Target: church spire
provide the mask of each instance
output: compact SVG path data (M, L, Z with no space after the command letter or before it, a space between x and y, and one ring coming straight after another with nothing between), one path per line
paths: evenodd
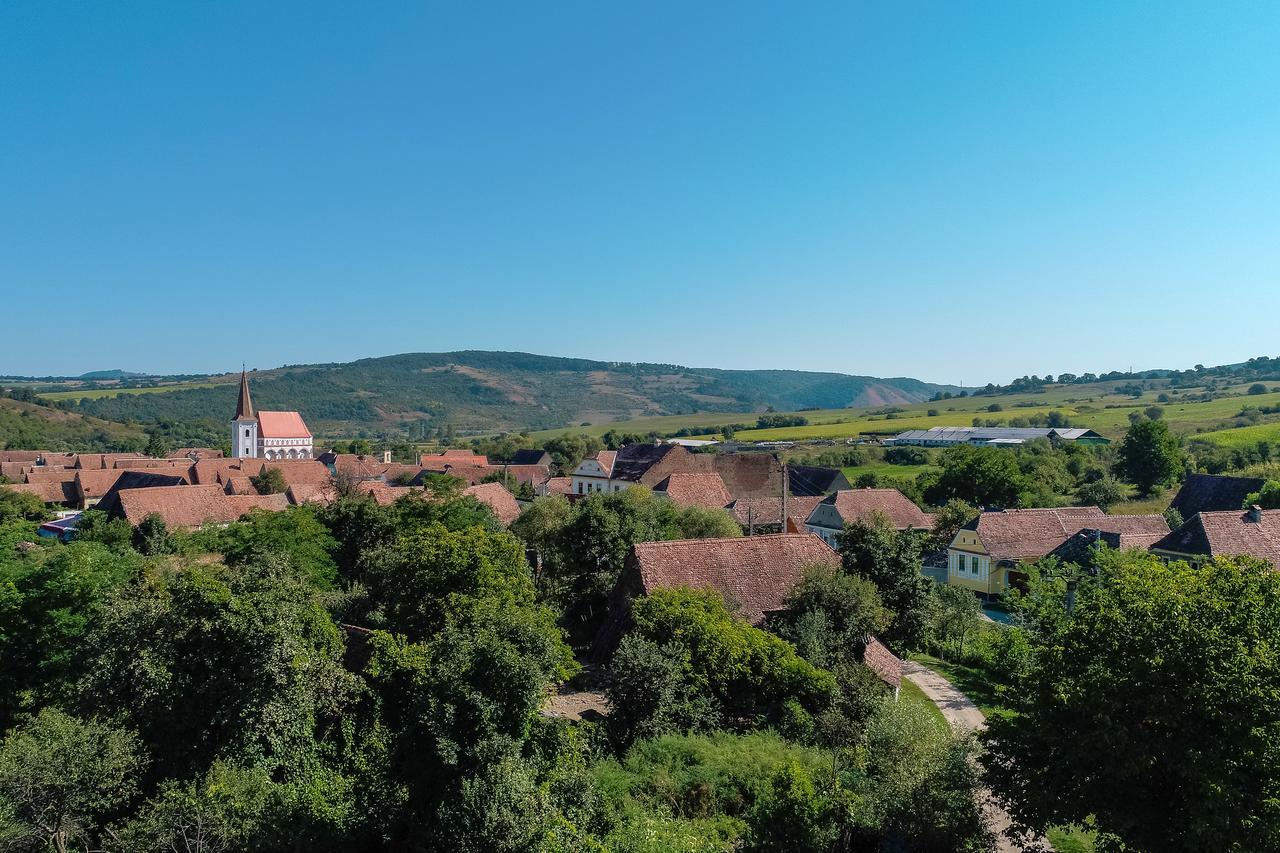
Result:
M247 373L242 367L242 375L240 384L239 395L236 412L232 420L254 419L254 412L248 385Z

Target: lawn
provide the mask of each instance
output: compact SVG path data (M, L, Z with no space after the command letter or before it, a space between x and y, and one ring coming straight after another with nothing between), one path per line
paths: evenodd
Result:
M984 669L970 665L950 662L934 656L922 653L913 653L910 658L933 670L946 678L973 701L985 715L990 716L998 714L1005 715L1012 713L1003 703L998 691L998 685Z
M903 702L909 704L916 704L925 706L936 719L944 726L948 726L946 717L933 701L929 699L919 687L905 677L901 683L899 698Z
M842 468L843 473L852 485L858 477L869 473L881 478L898 478L913 479L921 473L942 471L940 466L928 464L922 465L898 465L882 462L874 462L859 466Z

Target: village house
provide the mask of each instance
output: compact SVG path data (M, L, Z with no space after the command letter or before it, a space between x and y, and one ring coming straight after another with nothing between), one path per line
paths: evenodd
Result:
M1171 503L1170 508L1177 511L1184 521L1189 520L1197 513L1242 510L1249 495L1258 492L1265 485L1266 479L1193 473L1187 475L1178 492Z
M675 473L668 476L654 487L654 495L668 499L677 506L686 507L696 506L707 508L723 509L733 502L733 497L729 492L719 474L713 473Z
M113 514L135 526L150 515L158 515L170 529L194 530L206 524L228 524L255 509L270 511L281 511L288 508L288 499L284 494L272 495L228 495L219 485L165 486L123 490L118 493L118 507Z
M834 547L838 536L847 524L858 522L870 523L878 517L883 518L896 530L932 530L933 519L895 488L878 489L849 489L838 491L819 502L804 521L805 530L822 538L824 542Z
M1027 575L1018 570L1022 564L1038 560L1048 555L1082 530L1119 534L1126 547L1148 548L1168 533L1168 524L1161 515L1108 516L1096 507L1077 507L1022 509L983 512L957 532L947 550L947 584L968 589L985 597L998 596L1011 586L1023 583Z
M786 599L809 567L819 565L838 570L841 558L819 538L810 534L780 534L729 539L709 539L638 543L633 547L610 599L610 618L593 643L597 659L606 661L630 625L631 600L661 589L677 587L708 588L721 593L730 609L756 627L764 626L769 616L784 610ZM868 636L864 662L896 690L901 678L901 662L873 638Z
M672 473L706 470L702 465L691 461L692 454L683 447L667 444L635 444L613 451L604 450L582 461L571 475L573 494L582 495L597 492L617 492L635 485L653 486Z
M781 496L758 498L741 498L734 501L728 508L745 533L752 534L764 534L788 532L805 533L805 522L813 511L824 499L825 495L813 496L789 496L785 503L787 517L784 524L782 517L783 507Z
M1218 556L1245 556L1265 560L1280 569L1280 509L1265 510L1255 506L1248 509L1202 512L1195 514L1180 527L1150 546L1150 551L1167 560L1184 560L1196 566Z

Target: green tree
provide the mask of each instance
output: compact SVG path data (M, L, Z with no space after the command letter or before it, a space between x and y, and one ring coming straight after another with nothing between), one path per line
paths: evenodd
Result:
M1197 568L1135 552L1104 552L1098 556L1098 577L1080 583L1071 617L1037 620L1028 672L1006 695L1015 714L990 719L984 761L990 786L1002 796L1019 822L1035 829L1093 819L1102 837L1143 852L1280 849L1280 763L1280 665L1268 650L1280 645L1280 578L1270 565L1246 559L1217 559ZM1059 586L1053 593L1063 614L1065 591Z
M934 514L933 521L931 549L938 550L946 549L954 539L957 532L964 526L979 516L980 510L965 501L953 498L949 500Z
M282 471L277 467L264 466L258 474L251 477L251 482L259 495L283 494L288 488Z
M1267 393L1266 386L1261 383L1255 383L1250 385L1247 391L1248 395L1261 395Z
M974 505L1008 507L1017 505L1018 497L1026 487L1016 456L1001 448L967 445L958 445L944 451L940 456L941 472L925 493L925 498L931 505L940 505L952 499L959 499Z
M166 458L172 449L170 442L162 435L158 433L151 433L143 452L147 456L155 458Z
M609 722L619 743L628 744L640 733L654 734L653 713L667 713L672 706L654 696L674 696L678 706L696 710L701 719L714 719L718 726L752 727L763 724L803 729L812 725L812 716L829 708L837 688L833 676L802 659L790 643L731 614L719 593L711 590L662 589L632 602L633 636L652 644L643 649L646 658L653 659L655 645L670 660L649 666L613 669L607 690L613 710ZM663 673L671 680L659 685L650 679L654 673ZM633 664L635 655L628 649L622 660Z
M104 512L94 509L89 509L82 512L76 523L76 541L95 542L117 551L127 550L131 548L133 536L133 528L124 518L109 518Z
M842 572L831 567L816 564L806 569L805 574L786 600L784 611L772 620L770 626L775 632L795 645L799 654L819 667L830 669L840 660L861 660L868 636L880 634L890 625L894 615L883 606L877 586L867 578Z
M879 590L883 603L894 615L885 635L886 642L898 650L917 648L925 637L928 623L929 598L932 582L922 574L921 536L911 531L897 531L881 516L868 523L859 521L849 525L838 535L837 544L845 571L871 580Z
M173 553L175 549L175 544L162 517L156 513L149 513L135 528L132 535L132 547L142 555L150 556Z
M128 802L134 793L138 771L142 763L133 734L95 719L81 720L52 708L44 709L28 723L9 732L0 748L0 841L8 849L29 849L28 844L61 852L92 847L103 819Z
M982 618L980 601L972 592L964 588L947 585L934 587L933 594L934 598L931 622L929 629L930 645L948 658L964 661L966 646L978 634Z
M548 440L544 443L544 449L551 454L553 461L553 468L558 475L565 476L570 475L582 460L604 448L601 441L596 437L583 434L577 435L564 434Z
M49 518L50 514L38 496L29 493L0 488L0 523L18 520L41 522Z
M1251 493L1245 498L1242 508L1247 508L1257 505L1265 509L1275 509L1280 508L1280 482L1273 480L1268 480L1258 492Z
M1118 450L1115 466L1118 475L1138 487L1143 494L1150 494L1174 481L1183 468L1183 458L1177 437L1171 433L1165 421L1142 420L1132 425L1128 430Z
M1079 502L1086 506L1096 506L1105 510L1124 499L1124 489L1113 477L1105 476L1096 480L1082 484L1077 490L1076 495Z

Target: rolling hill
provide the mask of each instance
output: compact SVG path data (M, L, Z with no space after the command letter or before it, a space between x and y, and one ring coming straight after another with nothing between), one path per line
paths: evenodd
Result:
M954 388L909 379L797 371L690 368L671 364L617 363L503 352L466 351L462 352L405 354L344 363L289 366L253 372L254 401L264 409L298 409L319 435L398 432L414 439L447 424L462 434L544 428L698 412L755 412L772 407L780 411L912 403ZM229 417L234 408L234 376L226 375L200 385L155 393L111 395L63 401L80 413L117 421L160 422Z

